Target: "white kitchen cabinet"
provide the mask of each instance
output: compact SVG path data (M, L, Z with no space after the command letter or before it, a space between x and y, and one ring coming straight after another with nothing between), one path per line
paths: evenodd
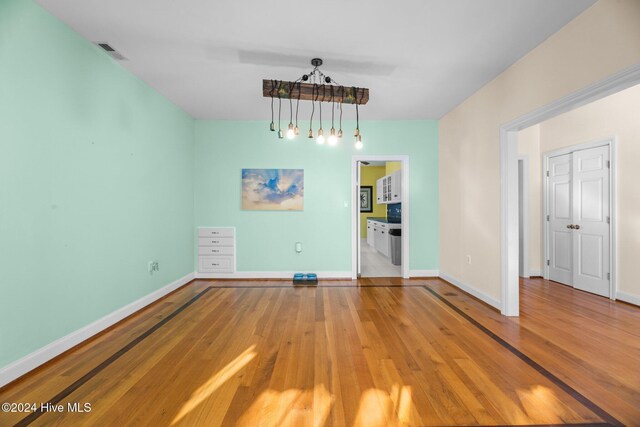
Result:
M375 246L377 251L381 253L388 258L389 254L389 242L388 229L383 226L387 224L381 224L379 228L376 229L375 242Z
M375 245L375 239L374 222L370 220L367 220L367 244L370 246L374 247Z
M376 199L377 204L401 203L401 182L402 178L401 174L401 170L398 170L389 175L382 177L376 181L376 188L377 192Z
M391 179L390 191L389 198L389 203L401 203L401 183L402 179L401 174L401 170L399 170L394 172L390 175Z
M401 229L401 224L384 222L375 220L367 220L367 226L372 228L368 228L367 243L371 245L379 252L388 258L390 255L390 240L388 232L392 229ZM371 243L369 237L371 237L373 241Z
M376 200L377 204L382 204L383 202L383 182L382 178L381 178L376 181Z

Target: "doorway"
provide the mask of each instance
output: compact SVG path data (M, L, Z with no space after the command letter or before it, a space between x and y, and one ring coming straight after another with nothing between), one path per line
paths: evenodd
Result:
M543 197L545 204L545 278L588 292L611 298L613 294L611 283L612 248L611 241L612 195L616 193L612 188L615 164L611 162L613 145L613 141L605 141L598 143L570 147L543 154L546 172Z
M352 156L352 280L361 277L398 277L409 278L409 157L405 155Z
M500 180L501 190L500 194L501 206L501 314L508 316L519 316L519 240L518 236L519 228L518 195L518 159L517 132L569 111L636 85L640 82L640 63L587 87L575 93L568 95L538 109L534 110L500 126ZM616 270L612 267L610 285L612 290L610 298L615 299L620 292L616 288ZM612 221L612 228L611 237L615 239L615 226ZM615 256L615 244L611 244L612 252Z

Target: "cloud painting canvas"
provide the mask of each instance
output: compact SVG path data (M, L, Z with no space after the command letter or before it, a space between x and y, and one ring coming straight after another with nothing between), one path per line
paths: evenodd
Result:
M293 210L302 211L304 203L304 169L242 169L242 210Z

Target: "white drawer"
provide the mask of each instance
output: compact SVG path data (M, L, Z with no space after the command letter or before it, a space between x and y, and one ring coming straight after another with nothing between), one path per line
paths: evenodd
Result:
M234 255L234 248L227 246L200 246L198 249L198 255Z
M200 237L198 240L198 246L234 246L234 237Z
M379 228L383 228L384 229L388 228L388 225L385 223L383 223L379 222L378 225Z
M218 228L202 227L198 229L198 237L234 237L234 228Z
M199 272L234 272L234 256L199 256Z

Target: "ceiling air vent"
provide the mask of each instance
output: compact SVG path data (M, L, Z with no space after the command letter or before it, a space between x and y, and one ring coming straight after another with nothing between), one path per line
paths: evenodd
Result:
M112 57L117 60L126 60L126 58L107 43L97 42L99 43L95 43L100 47Z

